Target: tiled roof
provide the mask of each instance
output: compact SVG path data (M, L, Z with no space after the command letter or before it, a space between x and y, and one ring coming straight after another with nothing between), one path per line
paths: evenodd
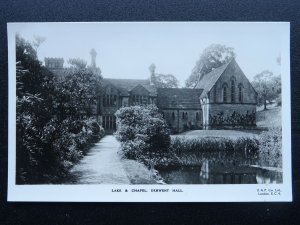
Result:
M157 106L160 108L179 108L183 109L194 108L201 108L199 97L202 93L202 89L177 88L158 88L157 91Z
M117 88L121 93L122 95L127 96L130 94L128 92L135 88L136 86L140 85L147 89L150 93L150 95L155 96L156 96L156 89L154 86L150 85L150 81L145 79L118 79L104 78L103 81L103 85L106 86L106 85L111 84Z
M226 69L230 63L234 61L235 60L231 60L230 62L223 65L213 70L209 73L205 74L199 82L196 87L197 88L203 89L203 91L201 97L211 90L211 89L215 84L220 77Z

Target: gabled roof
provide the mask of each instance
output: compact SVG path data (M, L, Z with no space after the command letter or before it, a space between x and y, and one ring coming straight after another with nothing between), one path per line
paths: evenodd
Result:
M202 93L202 89L177 88L158 88L157 91L157 106L162 109L167 108L177 108L182 109L197 108L201 108L199 97Z
M205 74L198 83L196 87L197 88L203 89L202 95L199 97L201 97L211 90L212 86L213 87L220 77L224 72L228 66L228 65L234 61L234 59L230 61L230 62L223 65L213 70L209 73Z
M141 91L146 90L146 92L150 93L150 91L142 85L140 84L138 84L138 85L131 89L129 92L131 92L131 93L137 90L143 90Z
M147 90L148 90L151 96L155 96L156 94L156 89L154 86L150 85L150 81L145 79L118 79L104 78L103 81L103 85L106 86L109 84L110 84L117 88L123 96L127 96L129 95L129 91L133 90L136 87L140 85L146 89Z

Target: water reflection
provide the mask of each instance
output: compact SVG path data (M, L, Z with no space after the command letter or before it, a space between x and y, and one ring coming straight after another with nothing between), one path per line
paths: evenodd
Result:
M161 176L163 177L165 182L169 184L261 184L282 183L282 172L266 170L261 168L253 167L246 165L226 165L218 163L212 163L205 159L201 167L185 167L180 169L172 170L168 170L160 171Z

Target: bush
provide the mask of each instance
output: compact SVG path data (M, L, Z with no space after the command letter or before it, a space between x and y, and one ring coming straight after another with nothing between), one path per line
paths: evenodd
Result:
M28 115L22 114L17 117L17 184L28 183L54 183L59 179L67 175L69 169L82 158L91 145L99 140L104 134L104 129L93 119L81 120L76 120L66 119L61 122L55 119L51 119L44 127L40 128L34 124L35 119Z
M153 105L146 106L138 106L124 107L120 109L116 112L117 124L117 130L115 134L117 139L121 142L122 152L125 157L131 159L136 159L142 161L146 164L149 165L152 158L159 156L163 154L168 153L169 149L170 141L170 137L168 127L165 121L162 116L159 112L157 107Z
M282 167L282 132L281 128L272 128L268 131L263 132L260 136L259 157L260 164L264 166L281 167Z
M224 115L224 113L222 112L220 112L212 116L210 114L209 118L211 126L215 128L227 126L234 127L239 127L255 126L255 122L256 118L255 112L251 112L250 114L247 110L246 114L240 114L234 111L231 115Z

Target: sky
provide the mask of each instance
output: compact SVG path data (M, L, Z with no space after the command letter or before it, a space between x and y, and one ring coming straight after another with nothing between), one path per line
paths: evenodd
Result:
M276 75L280 75L280 67L276 60L281 54L280 26L276 23L242 23L208 22L204 23L198 22L124 22L115 23L108 22L104 23L21 23L18 33L27 40L32 41L36 35L47 38L38 49L38 58L43 62L45 57L59 57L64 58L65 62L70 58L82 58L90 64L91 60L90 51L93 47L97 53L96 64L101 70L104 78L120 78L147 79L150 75L149 67L153 62L156 66L156 72L163 74L173 74L179 81L181 86L183 86L204 49L214 43L233 47L236 54L236 61L250 81L257 74L267 69Z

